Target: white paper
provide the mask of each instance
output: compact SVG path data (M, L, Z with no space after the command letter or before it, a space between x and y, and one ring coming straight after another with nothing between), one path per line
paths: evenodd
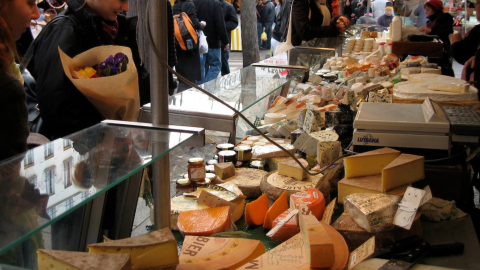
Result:
M398 208L393 221L393 224L408 230L410 229L414 220L416 214L420 206L422 205L432 198L432 195L429 186L428 186L423 190L411 187L408 187L402 200L399 204Z

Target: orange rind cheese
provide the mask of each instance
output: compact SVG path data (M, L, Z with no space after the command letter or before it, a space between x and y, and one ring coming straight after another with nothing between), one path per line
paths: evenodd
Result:
M246 204L245 209L245 221L246 225L260 225L264 222L266 214L269 209L269 203L267 195L264 193L256 200Z

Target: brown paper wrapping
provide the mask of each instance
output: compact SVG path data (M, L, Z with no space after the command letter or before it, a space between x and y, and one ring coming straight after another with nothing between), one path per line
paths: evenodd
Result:
M138 78L137 70L133 61L132 53L130 48L121 46L99 46L84 52L72 58L68 57L60 48L58 48L63 68L66 75L76 87L97 109L104 117L108 119L130 121L137 121L140 107L139 97ZM129 58L126 71L113 76L96 78L82 79L75 79L72 75L72 71L77 71L86 67L92 67L105 61L110 56L120 52L124 54Z

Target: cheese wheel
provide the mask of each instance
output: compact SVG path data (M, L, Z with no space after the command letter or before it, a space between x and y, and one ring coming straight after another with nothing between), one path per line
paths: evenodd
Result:
M329 181L326 179L324 179L324 175L320 174L315 176L308 175L306 179L302 181L299 181L293 178L284 176L278 174L277 171L274 171L269 173L262 179L260 187L262 192L266 194L270 202L275 202L281 195L285 190L288 197L297 192L305 190L311 188L316 188L321 191L324 195L326 201L330 202L330 193L331 187Z
M235 171L235 175L229 178L222 180L224 183L231 182L237 185L238 187L243 193L247 198L258 198L262 194L261 190L260 185L262 178L268 173L264 171L256 169L246 168L237 168Z
M313 188L295 193L290 196L290 209L298 209L301 203L305 203L312 213L318 220L322 219L325 209L325 199L323 193L317 189Z
M185 235L208 236L217 233L231 230L232 226L231 214L229 206L220 206L222 207L217 207L199 210L193 210L181 212L178 218L177 226L180 232Z

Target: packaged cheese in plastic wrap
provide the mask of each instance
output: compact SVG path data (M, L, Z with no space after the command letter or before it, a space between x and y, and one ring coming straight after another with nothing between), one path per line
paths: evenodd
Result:
M345 210L353 219L357 224L368 232L379 232L389 227L393 226L393 219L398 207L401 197L397 196L382 194L378 194L356 193L357 194L352 194L344 198L344 204Z

